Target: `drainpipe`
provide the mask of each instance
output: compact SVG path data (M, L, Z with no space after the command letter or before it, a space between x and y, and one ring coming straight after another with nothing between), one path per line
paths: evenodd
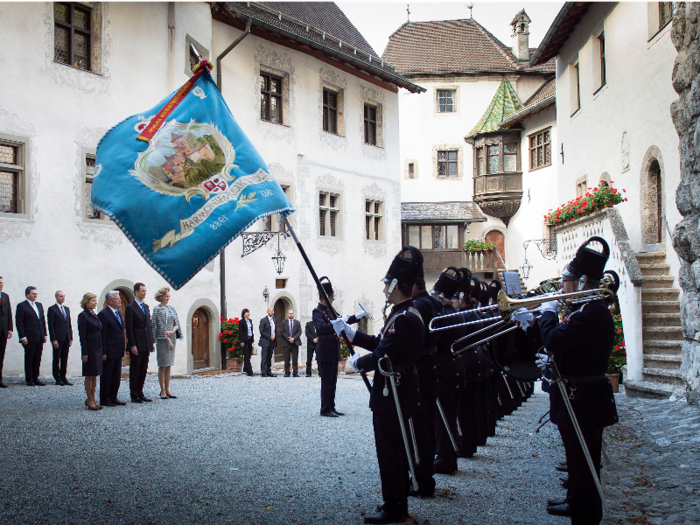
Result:
M218 56L216 60L216 76L217 86L221 92L222 82L221 63L222 59L240 43L251 31L251 19L247 21L245 32L241 35ZM220 252L220 317L227 319L226 295L225 248ZM227 370L226 359L227 358L225 345L222 339L220 352L221 356L221 370Z

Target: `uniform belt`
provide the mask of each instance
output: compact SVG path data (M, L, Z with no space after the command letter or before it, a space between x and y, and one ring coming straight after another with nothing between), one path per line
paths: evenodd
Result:
M568 376L562 376L562 378L566 380L570 385L575 386L580 384L584 384L591 383L603 380L607 377L605 373L591 376L570 377Z
M319 334L317 337L320 339L337 339L337 334L327 335L323 335Z

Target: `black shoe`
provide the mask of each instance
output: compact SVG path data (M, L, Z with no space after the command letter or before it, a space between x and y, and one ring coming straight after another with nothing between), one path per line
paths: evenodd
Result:
M450 475L455 473L458 471L458 467L456 463L449 464L441 459L436 459L433 463L433 474L448 474Z
M247 373L246 375L250 377L254 376L254 374L252 373Z
M140 398L132 397L131 400L132 403L143 403L143 402Z
M433 497L435 493L435 488L434 486L430 489L420 486L419 487L418 492L412 488L409 491L409 496L414 497Z
M8 388L8 385L4 384L1 380L0 382L0 388Z
M116 405L121 406L123 406L127 404L127 403L122 401L117 398L113 399L110 401Z
M307 377L312 377L312 374L311 373L307 373L306 376Z
M546 510L548 514L560 516L571 517L572 513L570 505L568 503L564 503L556 506L549 506Z
M148 398L145 397L143 393L142 395L141 393L140 398L143 402L152 402L152 399Z
M568 466L566 465L559 465L555 467L556 470L560 472L568 472Z
M384 524L401 522L405 521L408 516L407 512L390 512L383 509L375 514L371 516L366 516L364 519L364 523L371 524Z
M326 417L340 417L335 412L331 411L327 411L325 412L321 412L320 415Z
M344 416L345 414L346 413L342 413L334 409L331 411L336 414L338 416Z
M34 379L34 384L37 386L45 386L45 383L44 383L38 379Z
M285 377L290 377L290 374L289 373L285 373L284 376Z
M277 375L278 374L271 373L267 375L269 376L267 377L276 377Z
M64 384L64 385L69 386L73 386L73 383L69 382L65 376L62 380Z
M567 503L567 500L556 500L548 499L547 501L547 505L550 506L558 506Z
M26 380L26 385L29 386L35 386L35 384L33 380Z
M108 401L100 401L100 405L102 406L111 407L116 406L118 405L110 400L106 400Z
M561 487L567 490L568 490L569 486L568 479L565 480L560 482Z
M63 380L59 379L60 380L56 380L55 383L56 386L65 386L65 382L64 384Z
M293 374L293 377L300 377L299 374Z

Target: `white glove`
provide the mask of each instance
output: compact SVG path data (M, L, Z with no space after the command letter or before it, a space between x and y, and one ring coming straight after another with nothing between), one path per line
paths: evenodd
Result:
M358 371L360 370L357 364L361 356L356 350L355 353L348 358L348 361L350 365L354 370Z
M548 365L549 360L549 356L546 354L539 353L535 354L537 355L538 359L535 360L535 365L539 368L544 372L546 369Z
M521 323L523 331L527 330L532 323L534 319L534 314L530 311L523 307L517 310L511 315L511 320Z
M546 302L542 303L541 310L542 313L547 312L552 312L558 314L561 309L561 303L556 300Z
M355 314L355 318L358 320L362 318L366 315L366 312L362 309Z
M356 331L356 329L352 328L346 321L341 318L330 321L336 333L339 335L344 331L350 340L354 339Z

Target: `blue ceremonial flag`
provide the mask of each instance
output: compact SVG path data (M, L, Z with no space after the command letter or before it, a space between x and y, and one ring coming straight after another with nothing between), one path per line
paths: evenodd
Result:
M201 62L195 75L177 91L151 109L128 118L106 133L98 145L92 192L92 205L113 219L147 262L177 290L185 284L243 231L263 216L279 213L285 216L295 211L279 184L270 174L267 165L235 120L208 71L206 62Z

